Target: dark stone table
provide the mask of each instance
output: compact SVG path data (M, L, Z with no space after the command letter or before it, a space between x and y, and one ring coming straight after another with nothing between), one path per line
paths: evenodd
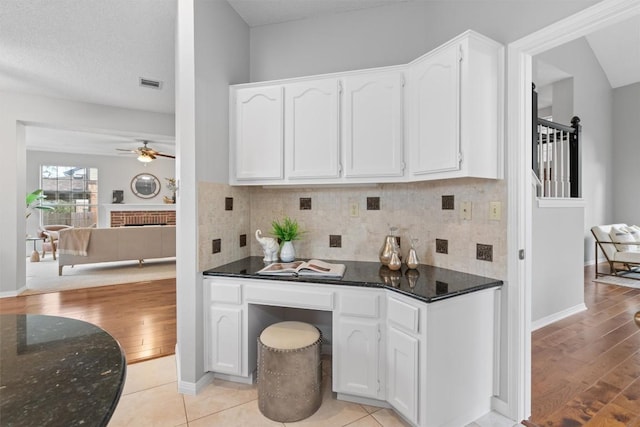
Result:
M126 360L120 345L113 337L99 327L83 321L55 316L14 314L0 316L0 425L4 427L27 426L106 426L114 411L120 397L126 374Z

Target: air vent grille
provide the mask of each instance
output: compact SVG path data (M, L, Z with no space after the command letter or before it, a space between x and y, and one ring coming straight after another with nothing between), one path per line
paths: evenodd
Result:
M161 89L162 87L162 81L159 81L141 77L140 76L139 81L140 86L150 88L157 89Z

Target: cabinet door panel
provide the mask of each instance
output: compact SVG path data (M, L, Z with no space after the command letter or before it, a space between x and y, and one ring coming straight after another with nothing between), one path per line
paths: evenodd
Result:
M369 177L402 176L404 167L403 154L403 73L395 71L384 73L344 77L344 116L343 125L345 152L345 177Z
M336 391L367 397L377 398L379 390L378 372L379 348L379 326L377 321L345 318L341 318L338 325L337 350L337 365L336 370L337 384Z
M387 331L387 376L388 393L387 400L390 404L410 421L417 423L418 382L419 378L418 361L418 356L419 340L398 330L393 327L389 327Z
M447 171L458 170L460 166L459 156L460 152L460 81L459 48L456 44L423 59L412 66L411 75L412 106L411 111L411 125L412 137L411 141L412 153L411 157L413 174L424 174Z
M242 308L233 308L212 306L210 309L210 364L209 369L215 372L237 375L241 375L241 365L242 349L241 340Z
M283 112L282 89L279 85L270 87L238 89L236 95L235 124L235 157L236 179L241 180L266 179L283 179Z
M327 80L304 82L285 86L285 135L286 177L291 178L335 178L339 176L339 136L338 132L339 112L338 80Z

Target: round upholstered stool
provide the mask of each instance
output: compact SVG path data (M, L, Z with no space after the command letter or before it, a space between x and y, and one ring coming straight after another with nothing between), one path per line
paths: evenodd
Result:
M287 321L274 324L266 328L258 338L258 397L259 409L266 417L279 422L293 422L309 417L320 407L322 399L321 390L321 365L320 348L322 339L320 331L314 326L306 323L293 321Z

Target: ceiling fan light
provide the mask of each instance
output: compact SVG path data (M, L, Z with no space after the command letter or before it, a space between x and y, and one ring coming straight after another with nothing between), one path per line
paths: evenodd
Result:
M142 153L138 156L137 160L141 162L146 163L150 162L154 159L148 155L143 153Z

